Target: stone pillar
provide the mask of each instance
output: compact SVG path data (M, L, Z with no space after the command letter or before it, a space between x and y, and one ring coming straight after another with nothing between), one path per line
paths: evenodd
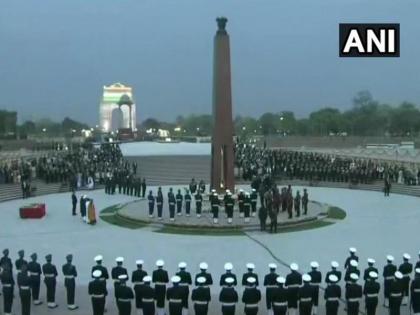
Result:
M211 188L219 192L229 189L234 192L234 159L233 136L234 130L232 116L231 74L230 63L230 51L229 36L225 29L227 19L223 17L217 19L218 29L214 38L213 85L213 126L212 147L211 152L212 156L211 163Z

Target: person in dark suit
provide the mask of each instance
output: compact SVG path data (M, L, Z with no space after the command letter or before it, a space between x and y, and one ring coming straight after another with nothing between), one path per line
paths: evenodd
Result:
M75 216L76 214L77 201L78 201L74 190L72 193L71 200L72 198L72 215Z

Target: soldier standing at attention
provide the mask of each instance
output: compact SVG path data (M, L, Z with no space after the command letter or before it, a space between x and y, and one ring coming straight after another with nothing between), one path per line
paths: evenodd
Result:
M136 270L132 272L132 275L131 280L133 285L133 289L135 294L136 307L137 311L140 315L141 312L142 306L142 297L140 293L140 288L143 284L143 279L146 275L147 277L147 272L142 269L143 261L144 260L137 260L136 263L137 268Z
M42 271L44 276L44 282L46 286L47 294L47 304L48 308L55 308L59 306L55 303L56 280L57 275L58 275L56 267L52 262L52 256L53 255L49 254L45 256L46 262L42 267Z
M367 314L368 315L375 315L378 303L378 297L380 289L380 285L379 284L376 280L378 276L377 272L373 271L370 271L367 279L364 286L363 293L365 296L365 303Z
M238 285L237 284L237 280L236 275L232 273L233 266L232 263L228 262L224 264L225 273L221 275L219 283L220 286L225 286L226 284L226 280L227 278L231 278L234 280L232 284L234 286Z
M247 191L245 194L245 196L243 202L244 215L245 219L244 218L245 223L251 222L250 221L251 203L250 195Z
M169 315L182 315L183 307L183 305L184 289L179 286L180 278L179 276L172 276L171 281L173 286L167 289L167 299L169 303Z
M92 308L93 310L93 315L104 315L106 297L108 293L105 281L101 280L101 277L103 277L101 270L97 269L92 273L93 280L89 283L88 288L88 293L91 297Z
M370 277L369 275L372 271L378 274L378 270L375 266L374 268L375 260L372 258L368 258L367 263L368 261L368 267L365 269L364 274L364 278L363 276L364 281L367 281Z
M142 198L145 198L146 189L147 187L145 178L143 178L141 183L142 193Z
M127 274L122 274L118 276L119 284L116 290L116 295L115 293L117 304L117 306L119 311L119 315L131 315L131 301L134 297L134 294L132 289L126 285L126 280L127 282L128 278Z
M354 260L351 260L350 262L350 266L347 268L345 273L344 280L346 283L346 288L347 286L347 285L352 283L351 274L357 274L360 278L360 271L358 268L358 262Z
M148 199L149 213L149 217L152 218L153 218L154 208L155 199L153 195L152 190L149 191Z
M238 196L237 194L238 205L239 209L240 217L244 217L244 203L245 195L243 189L240 189L239 192Z
M77 272L76 268L72 263L73 256L71 254L66 256L66 259L67 263L62 266L62 268L63 274L65 279L64 284L66 288L67 292L67 306L69 310L74 310L78 308L78 307L75 303L75 279L77 276Z
M253 188L250 196L251 200L251 204L252 216L255 217L256 215L257 209L257 205L258 195L256 191L257 190Z
M183 196L180 189L178 189L178 191L176 195L176 203L177 211L177 215L180 216L182 215L182 208Z
M409 261L411 258L409 254L405 253L403 256L403 263L399 266L398 271L402 272L403 278L402 282L403 288L403 296L402 305L407 305L408 303L409 289L410 281L410 277L413 270L413 266Z
M286 288L284 286L286 279L283 277L278 276L276 279L277 286L272 288L270 295L270 299L271 303L272 311L269 310L268 314L277 315L286 315L287 313L287 306L288 292Z
M329 276L332 274L336 275L338 279L338 283L341 279L342 275L341 271L337 270L337 269L339 266L338 262L334 261L332 261L331 264L331 270L327 272L325 281L328 285L329 281Z
M322 281L322 275L320 271L318 270L319 266L318 262L314 261L310 263L311 269L311 271L307 273L311 276L311 282L310 282L313 289L313 314L316 315L317 313L319 301L319 287Z
M163 206L163 194L161 188L162 187L159 187L156 199L157 207L157 215L159 220L162 220Z
M389 307L389 301L391 285L393 282L395 278L395 273L397 269L396 265L393 264L394 258L393 256L389 255L387 257L387 263L384 267L383 269L384 287L384 305L385 307Z
M411 303L410 307L412 308L413 314L420 314L420 268L416 268L415 271L415 277L413 281L411 283L410 290L411 294L411 298L410 299Z
M21 265L21 271L18 273L17 278L17 282L19 289L19 293L21 301L21 314L24 315L30 315L31 311L31 296L30 281L27 270L27 263L26 265L25 263Z
M294 205L296 216L296 217L300 217L300 210L301 202L301 198L299 190L298 190L295 197L294 201Z
M165 306L166 286L169 281L169 279L167 271L163 269L164 264L164 260L157 260L156 263L157 269L153 272L152 277L152 281L155 285L156 305L157 311L157 315L163 315L166 314L164 310Z
M244 291L242 297L242 301L245 305L244 310L245 315L256 315L258 312L258 303L260 302L261 298L261 294L260 290L256 287L257 285L257 279L253 277L248 277L247 280L247 286Z
M141 297L141 303L143 314L144 315L155 315L155 291L150 285L152 278L149 276L145 276L142 281L143 281L143 284L139 285L137 289L136 296L137 298L137 295ZM141 314L141 312L138 313Z
M24 254L25 256L24 250L19 250L18 253L19 258L15 261L15 265L17 273L19 273L22 265L24 264L27 265L27 262L24 258Z
M403 275L400 271L396 271L394 275L394 277L395 277L390 286L389 307L389 315L400 315L400 309L402 301L403 295Z
M11 259L9 257L9 249L4 249L3 252L3 257L0 258L0 266L8 265L10 267L8 268L12 273L13 271L13 267Z
M117 266L113 267L111 271L111 276L114 282L114 293L116 298L116 296L117 290L120 284L120 281L119 276L122 275L127 275L127 281L128 279L128 274L127 269L122 266L124 261L124 258L122 257L117 257L115 260L117 264Z
M14 296L14 288L15 282L13 277L13 273L8 263L3 263L0 267L0 277L2 285L3 301L4 303L3 310L5 314L10 315L12 314L12 308Z
M288 190L286 194L287 204L287 210L289 217L289 219L292 219L293 217L293 202L294 200L292 195L291 190Z
M290 268L291 272L286 276L286 280L285 285L288 290L288 308L290 315L295 315L297 311L298 305L298 295L299 289L302 284L302 277L300 273L298 272L299 268L297 264L293 262L290 266Z
M215 191L212 195L211 201L211 205L213 217L213 223L216 224L218 223L219 209L220 205L220 201L216 192Z
M103 257L104 256L98 255L94 258L96 265L92 267L92 268L91 272L93 277L93 273L97 270L101 271L101 275L99 278L99 280L104 282L104 283L106 287L106 282L109 278L109 276L107 268L102 265Z
M188 309L189 291L189 287L192 283L191 275L190 273L186 271L187 264L184 262L180 262L178 266L180 270L175 274L180 277L179 287L180 286L183 290L184 291L182 301L183 299L183 314L188 314Z
M34 305L39 305L43 303L39 299L40 286L41 278L41 274L42 272L40 264L37 261L37 255L38 254L34 253L30 256L31 260L28 264L28 273L30 280L31 285L30 285L32 293L32 297Z
M201 217L202 204L203 198L200 192L200 190L197 190L197 193L195 194L196 208L196 214L198 218Z
M197 280L199 277L203 277L206 279L206 283L203 285L207 287L213 284L212 274L211 276L211 274L207 272L208 266L209 265L205 262L201 262L199 266L200 270L200 271L195 277L195 283L196 287L198 284Z
M324 294L324 298L326 302L326 315L338 315L339 300L341 297L341 287L337 284L338 280L337 276L333 274L331 274L328 279L329 281Z
M357 315L359 314L360 302L363 292L362 288L358 283L357 285L357 281L359 278L358 274L353 273L349 276L352 282L347 285L345 295L347 303L347 314L350 315Z
M227 216L228 222L228 224L231 224L233 221L234 202L234 200L230 191L228 191L226 195L225 202L225 208Z
M73 216L77 215L76 211L77 203L77 198L74 190L73 189L71 198L72 200L72 214Z
M260 229L261 231L265 231L266 229L267 211L265 207L263 206L262 205L259 209L258 218L259 216L260 224Z
M175 208L176 200L172 189L171 187L168 193L168 203L169 207L170 221L175 221Z
M206 287L207 278L201 276L196 279L197 286L196 288L192 290L192 294L191 298L194 306L195 315L207 315L208 311L208 306L211 299L210 289L207 285Z
M221 304L222 315L234 315L235 313L236 305L238 301L238 294L233 286L235 282L235 279L231 277L227 277L224 281L224 285L219 295L219 301Z
M248 284L248 283L247 279L251 277L256 279L255 283L251 286L257 286L257 288L259 284L258 277L258 276L255 272L254 274L255 265L252 263L248 263L246 264L247 272L243 274L242 279L242 286L247 286Z
M185 204L186 216L188 217L190 216L191 208L191 204L192 198L188 190L187 189L184 196Z
M309 196L308 195L307 189L305 187L304 192L302 198L302 203L303 211L304 215L307 215L308 209Z
M275 288L277 288L277 282L278 274L276 273L277 265L273 263L268 264L269 269L269 273L264 277L264 282L263 284L266 288L266 304L267 310L269 314L272 314L272 300L271 302L272 297L272 293Z
M359 259L358 256L356 254L357 250L355 249L357 248L351 247L349 249L350 256L346 258L345 265L344 263L344 268L347 269L350 265L350 261L353 260L357 261L358 263Z
M311 276L305 273L302 277L303 282L303 286L300 287L298 291L299 307L299 314L302 315L311 315L312 313L313 297L313 288L310 283L311 281Z

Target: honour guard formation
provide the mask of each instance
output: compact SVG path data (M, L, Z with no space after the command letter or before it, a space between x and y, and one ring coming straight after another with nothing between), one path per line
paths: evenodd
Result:
M277 263L268 263L268 273L263 276L263 283L259 283L259 275L255 272L256 266L252 263L245 264L245 270L239 283L232 263L228 262L224 264L224 272L220 277L219 286L214 286L213 279L206 261L199 264L199 271L193 278L186 262L180 262L176 273L170 276L162 259L156 261L154 270L150 273L143 268L144 260L135 261L136 267L130 278L122 256L115 259L116 266L111 269L111 276L114 298L108 296L109 278L108 268L103 265L104 258L100 255L95 257L87 292L91 301L91 310L86 310L86 314L103 315L107 310L107 306L113 299L120 315L131 315L134 309L136 314L151 315L205 315L209 314L210 304L218 304L219 314L228 315L240 314L251 315L263 314L276 315L313 315L317 314L338 315L341 308L347 315L357 315L361 312L368 315L382 314L399 315L405 308L412 314L420 314L420 256L414 267L409 254L404 254L400 265L394 264L394 257L388 255L381 272L373 258L368 258L366 264L359 262L356 248L349 248L349 255L341 270L339 262L331 261L331 270L326 273L324 280L317 261L311 262L309 268L303 271L297 263L293 263L288 266L289 271L283 275L277 272ZM13 314L13 304L20 303L22 315L30 315L32 307L41 308L44 301L40 299L40 283L42 278L45 285L46 307L52 309L60 307L56 302L56 285L62 278L66 291L67 309L69 313L78 309L75 299L77 286L76 281L78 274L71 254L67 255L60 276L50 254L45 256L45 263L41 266L37 261L37 253L32 253L30 262L25 261L25 252L21 249L14 264L9 256L9 250L5 249L0 260L3 303L3 313L7 315ZM320 312L319 305L324 305L325 312ZM379 304L383 295L383 307ZM20 301L14 301L18 295ZM362 265L367 266L362 270Z

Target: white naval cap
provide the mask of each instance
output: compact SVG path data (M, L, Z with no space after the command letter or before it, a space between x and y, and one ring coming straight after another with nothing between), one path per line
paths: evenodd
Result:
M251 193L247 192L244 194L248 197L251 195L249 194Z
M206 278L204 277L198 277L197 279L197 283L202 284L206 283Z
M420 274L420 268L416 268L415 271L416 274Z
M151 276L144 276L143 278L143 282L151 282L152 280Z
M233 268L233 267L232 263L228 262L226 264L225 262L224 269L227 270L232 270Z
M279 277L276 278L276 282L280 284L284 284L286 280L284 277L279 276Z
M226 189L227 194L229 191L230 193L230 189Z
M179 268L183 269L187 267L187 263L185 262L180 262L178 265Z
M229 284L233 284L234 283L234 279L231 277L229 277L225 279L225 283Z
M357 281L359 278L359 276L355 273L351 273L350 276L351 280Z
M119 275L118 278L120 280L124 280L128 279L128 276L125 274L121 274L123 275Z
M358 250L354 247L350 247L349 250L351 253L356 253L357 251Z
M378 274L374 271L370 271L369 273L369 277L373 279L374 279L378 278Z
M302 276L302 280L305 282L310 282L311 280L311 276L309 274L305 274Z
M172 276L171 278L171 282L174 283L179 283L181 280L182 279L178 276Z
M208 264L205 262L201 262L199 266L199 268L203 270L207 270L208 268Z
M403 275L400 271L396 271L394 275L396 277L394 278L401 279L403 278Z
M247 269L255 269L255 265L252 263L247 263L246 266Z
M143 265L144 263L144 261L140 259L138 260L136 260L136 265Z
M290 264L290 269L293 271L297 271L299 268L298 264L294 263Z
M247 280L248 283L251 284L255 284L256 282L256 278L254 277L248 277Z
M319 263L315 261L312 261L310 264L311 268L318 268L319 267Z
M368 264L375 264L376 261L372 258L368 258L367 260Z
M115 261L120 263L124 262L124 258L122 257L117 257L115 260Z
M256 189L254 188L252 188L252 192L256 192Z
M358 267L358 262L355 260L351 260L350 263L351 266L354 267Z
M243 189L239 189L239 192L244 192L244 190Z
M339 263L335 261L332 261L331 263L331 267L336 268L340 267L339 266Z
M216 192L216 190L214 189L212 189L211 192Z
M97 261L102 261L103 260L103 256L102 255L98 255L94 257L94 261L99 262Z
M231 192L227 192L227 195L231 196L233 194Z
M411 258L411 257L408 253L404 253L403 258L406 260L410 260Z
M338 282L338 277L336 275L332 274L330 274L328 278L329 280L330 281L334 283Z
M94 272L93 270L92 276L95 278L99 278L103 275L102 274L101 270L95 270Z
M156 266L159 267L163 267L164 265L164 261L160 259L156 261Z
M387 255L386 257L387 261L391 262L394 261L394 257L391 255Z
M269 269L277 269L277 265L275 263L271 263L268 265Z

